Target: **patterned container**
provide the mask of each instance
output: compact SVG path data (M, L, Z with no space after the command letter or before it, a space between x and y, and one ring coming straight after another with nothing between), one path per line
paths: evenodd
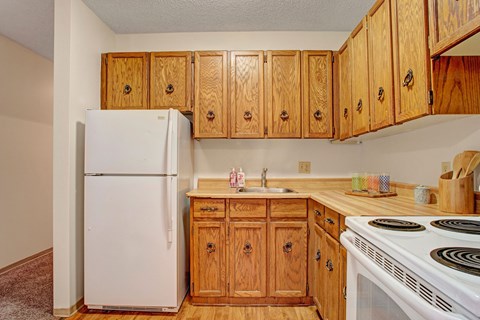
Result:
M385 173L381 173L379 177L379 191L382 193L386 193L390 192L390 178L389 174Z
M366 173L362 173L360 177L361 186L361 190L364 191L368 191L368 174Z
M415 202L419 204L428 204L430 201L430 189L427 187L422 185L418 185L414 190L414 194Z
M377 174L372 173L368 175L368 192L371 193L378 193L379 191L379 175Z

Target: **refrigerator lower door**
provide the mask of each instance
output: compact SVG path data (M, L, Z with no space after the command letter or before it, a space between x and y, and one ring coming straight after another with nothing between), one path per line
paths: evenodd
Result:
M131 309L145 310L161 308L157 311L172 311L167 308L177 308L182 303L177 298L177 247L176 238L177 214L169 214L168 210L175 210L176 204L175 196L168 195L167 190L171 189L176 190L176 178L155 176L85 176L85 304L91 308L114 309ZM169 242L168 226L172 226L173 236ZM167 183L174 183L173 187L168 187ZM168 219L174 219L171 224Z

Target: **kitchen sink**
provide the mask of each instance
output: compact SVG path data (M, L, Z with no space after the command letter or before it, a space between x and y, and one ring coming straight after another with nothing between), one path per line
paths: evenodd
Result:
M241 193L295 193L295 191L291 189L285 188L278 188L260 187L241 187L243 188L238 188L236 192Z

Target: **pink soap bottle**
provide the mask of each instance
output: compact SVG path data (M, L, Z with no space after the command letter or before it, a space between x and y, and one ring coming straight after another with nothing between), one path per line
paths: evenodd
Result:
M230 187L232 188L236 188L237 186L237 174L234 167L233 169L232 167L232 169L229 176L230 177L229 182L230 180Z

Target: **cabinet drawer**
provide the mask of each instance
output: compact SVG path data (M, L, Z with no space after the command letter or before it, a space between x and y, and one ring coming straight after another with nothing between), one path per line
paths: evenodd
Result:
M230 199L229 209L229 213L230 217L235 218L266 218L266 199Z
M194 199L194 205L193 203L194 209L194 218L221 218L225 217L225 199Z
M339 216L340 216L336 211L329 209L331 208L326 207L325 210L325 222L324 227L327 232L333 237L337 240L339 240L339 226L340 220Z
M324 228L325 212L325 207L321 204L317 202L313 201L312 202L313 204L311 210L311 215L312 213L316 223L317 224L321 227Z
M307 218L307 199L270 199L270 216L273 218Z

